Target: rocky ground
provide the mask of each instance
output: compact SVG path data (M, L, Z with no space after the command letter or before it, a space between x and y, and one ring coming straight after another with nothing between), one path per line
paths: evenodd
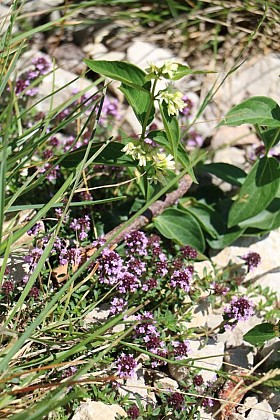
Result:
M163 48L160 34L154 34L149 41L146 34L138 28L128 31L129 24L115 22L95 27L83 25L84 14L81 12L72 19L81 23L47 34L37 33L30 48L20 60L19 68L26 68L33 56L45 54L54 59L57 66L55 73L55 87L59 88L74 80L55 97L55 106L63 102L72 95L73 88L81 89L91 85L91 81L83 76L76 80L77 75L82 74L86 69L82 58L89 58L107 60L127 60L145 69L148 62L152 61L157 63L174 58L193 67L192 57L175 49ZM244 168L246 157L261 143L249 127L243 126L239 128L224 127L216 128L217 123L232 106L251 96L258 95L269 96L280 103L280 87L279 78L280 56L272 45L267 45L261 51L257 50L236 72L228 76L195 126L196 130L201 133L210 150L214 150L214 161L231 163ZM280 229L261 239L251 238L243 238L220 252L213 252L210 261L195 264L197 271L202 273L203 267L210 271L215 267L225 267L229 261L233 261L239 256L250 250L259 253L263 263L247 277L248 284L258 284L268 286L280 296L279 265L279 253ZM201 349L198 341L191 342L192 357L208 356L212 358L197 363L203 367L211 367L216 371L226 364L226 369L239 373L243 370L253 371L257 359L256 349L243 340L243 335L254 326L263 321L256 316L241 324L231 333L218 334ZM232 57L228 56L224 62L212 59L207 61L196 56L194 62L195 66L207 70L214 70L218 73L193 76L179 86L186 93L190 93L197 108L213 84L217 85L226 76L232 65ZM232 411L229 418L238 420L247 419L269 420L280 417L280 394L269 392L265 389L260 393L251 392L243 396L243 405ZM112 420L117 414L126 415L120 406L114 405L109 406L99 402L87 401L78 408L72 419ZM155 394L145 386L145 376L140 356L136 380L129 380L119 388L119 392L128 393L134 400L136 393L141 399L143 404L155 401ZM189 327L205 326L214 327L221 321L221 313L211 311L208 303L204 302L194 310L194 317ZM36 12L51 7L52 11L44 16L46 21L57 18L55 7L65 3L61 0L27 1L24 12L28 14L33 11L36 3ZM176 389L178 379L184 378L184 369L170 366L169 375L163 374L154 379L154 387L160 384L165 388ZM275 340L265 346L258 358L270 355L264 362L265 365L276 358L280 340ZM130 132L138 133L140 127L131 112L127 112L122 122ZM42 98L52 89L53 76L51 75L43 80L40 90ZM91 13L102 20L106 11L101 8L93 8ZM115 84L110 85L110 95L123 99ZM3 1L0 10L1 15L8 13L9 1ZM98 314L92 314L93 319L106 318L106 310L100 309ZM203 371L205 381L213 379L214 372ZM40 102L40 111L48 111L49 101ZM217 418L210 414L202 413L202 418ZM36 26L37 16L27 17Z

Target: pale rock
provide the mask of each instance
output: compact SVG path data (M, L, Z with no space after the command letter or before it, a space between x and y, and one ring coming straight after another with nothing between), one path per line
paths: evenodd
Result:
M238 322L237 326L232 330L228 330L226 331L222 334L218 334L218 340L222 342L226 343L227 347L236 347L240 346L244 343L243 336L254 327L262 323L263 319L256 316L257 315L252 315L248 320Z
M216 380L216 372L221 369L223 361L224 347L224 343L220 341L221 342L216 342L210 338L207 343L204 347L200 348L201 342L199 341L189 340L190 348L189 358L194 359L194 367L203 369L199 372L202 375L204 382ZM181 365L182 366L168 364L169 370L172 377L178 381L186 381L190 376L190 367ZM202 368L206 368L210 370L207 370Z
M108 305L100 305L100 306L93 309L93 310L86 314L85 319L84 317L83 326L85 328L90 328L91 325L96 324L100 326L101 325L105 325L108 320L110 316L110 311ZM112 328L112 332L115 332L113 333L124 331L125 327L124 324L119 323L121 324L116 325Z
M142 41L134 41L129 47L127 51L127 61L132 63L143 69L143 70L149 67L150 62L154 63L159 66L163 65L165 61L176 59L172 51L162 48L160 48L155 45L154 44Z
M97 90L93 83L85 78L81 77L77 77L77 75L73 73L60 68L56 68L44 77L39 85L39 92L33 99L35 103L39 102L36 106L37 111L48 113L50 109L54 109L72 97L74 92L81 91L86 91L90 94L94 94ZM22 68L24 71L28 70L33 59L43 57L47 59L51 62L51 58L47 55L37 51L31 50L23 54L19 60L17 66L19 72ZM62 89L57 92L49 96L52 92L58 89Z
M240 264L244 261L238 257L248 254L250 252L256 252L260 254L261 258L261 264L246 275L245 283L251 284L253 283L258 284L264 288L266 287L270 287L272 291L276 292L280 299L280 288L279 273L280 269L279 260L279 250L280 228L278 228L261 239L254 237L246 237L240 238L230 246L217 253L216 251L211 251L212 258L212 262L219 267L226 267L230 260L234 263Z
M108 61L120 61L124 60L125 56L125 53L118 51L111 51L103 54L99 54L99 59L105 60Z
M100 43L89 43L83 47L83 51L91 58L96 59L100 59L103 55L107 53L108 51L107 47L104 44Z
M255 405L255 407L251 410L246 418L249 420L274 420L275 418L270 405L266 400L264 400L259 403Z
M213 161L214 163L219 162L227 163L233 165L234 165L243 169L244 168L244 164L246 160L245 157L245 151L237 148L238 147L229 147L223 149L217 150L214 156Z
M241 405L237 407L237 411L241 414L245 414L246 412L246 411L250 410L250 409L255 407L258 403L258 398L255 396L249 396L251 397L246 397L244 401Z
M198 304L194 305L191 312L191 320L183 323L187 329L194 328L209 328L211 329L216 327L223 321L222 310L213 310L211 305L207 299L200 300Z
M213 136L211 140L211 146L213 150L217 149L226 145L229 146L245 145L250 144L258 144L260 143L257 136L251 131L248 125L241 125L243 126L235 127L223 126L219 127L213 132Z
M266 359L262 365L262 370L267 371L273 368L273 366L280 363L280 341L278 337L275 337L275 338L268 340L264 345L259 352L262 361L265 357Z
M144 409L147 405L147 404L151 405L155 405L156 401L155 394L149 390L145 383L144 374L144 370L141 363L139 363L135 371L135 377L126 379L125 382L122 380L118 380L118 384L117 391L121 396L128 396L131 401L137 402L136 396L140 399Z
M13 9L0 4L0 35L4 34L7 30L9 26L11 17L12 10ZM18 32L18 27L15 23L13 24L12 33Z
M170 390L174 390L174 392L179 386L176 380L172 379L168 376L162 372L158 371L155 371L154 380L154 386L161 389Z
M123 408L116 404L109 405L102 402L97 402L88 400L77 408L71 420L113 420L117 419L117 416L122 416L127 417L127 415Z
M39 0L41 1L33 0L28 0L30 1L23 2L22 8L22 12L27 13L25 12L44 11L51 11L48 9L54 9L58 6L63 4L65 0Z
M212 264L211 261L207 260L203 261L197 262L194 262L194 272L201 278L208 275L213 275L214 273L214 269Z
M255 353L253 347L242 343L239 347L226 347L224 359L224 371L232 371L233 367L239 368L243 368L247 370L252 369L254 362L254 357Z
M222 119L225 115L232 107L253 96L266 96L270 97L279 103L280 101L280 81L279 76L280 54L272 53L267 55L256 56L242 64L239 69L226 78L226 79L219 88L210 104L206 108L204 114L205 124L202 124L202 129L209 135ZM219 74L207 74L204 79L204 83L202 87L202 98L214 84L218 85L222 81L226 74L224 71L220 71Z

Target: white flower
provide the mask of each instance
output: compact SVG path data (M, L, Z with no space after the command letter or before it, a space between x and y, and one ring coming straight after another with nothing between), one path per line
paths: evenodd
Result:
M171 60L165 62L163 67L162 70L162 74L168 74L169 78L172 79L175 75L177 71L178 67L178 64L175 62Z
M181 98L183 97L183 93L182 93L178 91L172 91L172 89L168 88L166 90L162 91L160 95L160 99L161 99L167 103L167 109L168 115L178 115L179 111L180 111L185 107L185 103L184 102Z
M156 168L160 170L174 170L175 168L175 163L171 154L167 155L166 153L162 152L157 152L153 157L153 159L155 163Z

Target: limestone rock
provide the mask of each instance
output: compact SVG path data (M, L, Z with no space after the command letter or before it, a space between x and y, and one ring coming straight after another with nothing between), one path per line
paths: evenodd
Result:
M255 406L249 413L247 417L248 420L274 420L275 418L272 411L271 407L267 401L265 400L264 400L259 403L255 405Z
M220 342L216 342L210 338L207 343L204 347L200 348L201 342L199 341L189 340L190 346L191 351L189 355L192 359L199 359L194 361L194 366L203 370L199 371L203 378L204 382L211 381L216 379L216 371L220 370L222 366L223 360L224 347L224 343ZM172 377L178 381L185 381L189 376L189 367L183 366L173 365L169 364L169 371ZM202 369L206 368L210 370Z
M217 253L216 251L211 251L212 258L212 262L219 267L226 267L230 260L234 263L241 263L242 261L239 257L247 254L250 252L256 252L260 254L261 258L261 264L256 268L246 275L245 281L251 284L253 283L261 285L263 288L268 287L275 291L280 299L280 289L279 272L280 268L279 263L279 251L280 229L278 229L271 232L261 239L254 237L248 237L240 238L230 246Z
M176 380L172 379L168 376L162 372L158 371L155 372L154 381L154 386L158 388L175 390L178 389L179 386Z
M216 151L213 161L214 163L219 162L221 162L231 164L241 168L244 168L245 158L245 151L237 148L238 147L230 147Z
M97 402L89 400L79 406L76 410L72 420L112 420L116 419L118 415L122 416L127 417L126 413L120 406L116 404L108 405L102 402Z

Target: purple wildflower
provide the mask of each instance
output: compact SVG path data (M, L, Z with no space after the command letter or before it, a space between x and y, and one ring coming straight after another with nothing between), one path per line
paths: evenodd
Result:
M156 274L157 274L163 277L168 273L168 265L166 261L157 261L156 264Z
M73 376L77 371L77 367L73 366L69 366L71 367L66 368L62 374L63 379L64 378Z
M196 258L198 254L196 250L189 245L187 245L185 246L180 248L181 253L183 254L184 258L189 259L194 259Z
M245 321L247 320L253 315L254 311L254 306L252 302L250 301L245 297L241 297L239 298L235 296L232 299L229 307L225 308L224 313L224 319L227 321L233 321L226 325L225 324L225 328L234 328L236 325L238 321Z
M32 63L35 67L36 70L38 70L39 74L42 75L46 74L50 69L51 65L50 61L48 60L44 57L41 57L33 59Z
M17 95L24 91L30 84L31 83L27 80L22 79L18 79L16 82L15 90L15 94Z
M189 352L190 351L189 342L188 340L183 340L185 341L173 341L172 343L173 347L173 351L175 359L180 360L181 360L187 357L187 355Z
M127 267L128 271L138 276L141 276L146 270L146 266L145 262L144 262L139 259L137 259L132 256L131 256L129 260L127 262Z
M75 217L73 220L70 224L70 227L79 234L78 235L78 236L81 241L87 238L88 236L88 232L90 229L90 218L88 215L84 215L86 216L76 219Z
M139 288L140 284L139 280L138 280L134 274L127 272L126 272L121 275L120 281L118 286L118 290L122 293L132 293L136 291Z
M176 410L180 410L184 408L185 398L184 400L184 395L178 392L174 392L167 398L167 402L168 406L173 408Z
M112 285L117 283L121 279L123 272L124 268L122 259L115 251L111 251L109 248L105 248L102 252L100 257L97 259L99 265L97 271L100 276L100 282Z
M202 402L202 406L208 408L209 408L213 407L214 403L214 401L210 398L204 398Z
M146 250L148 243L148 239L145 234L141 231L133 231L125 236L125 238L126 244L129 249L130 254L138 254L139 256L143 256L147 255L147 250Z
M32 228L27 231L27 234L31 236L32 235L37 235L39 232L41 227L40 223L35 223Z
M127 304L128 303L123 300L125 299L115 297L111 302L110 314L111 313L113 315L121 313L124 309L124 308Z
M140 416L140 412L139 408L135 405L131 406L127 411L127 415L132 419L130 420L135 420Z
M81 263L82 259L81 252L79 248L69 248L67 252L67 260L73 265L77 265Z
M144 291L148 291L154 289L158 286L158 281L156 279L152 278L148 279L142 286L142 290Z
M188 267L187 268L181 271L177 270L176 269L171 277L170 286L174 288L180 287L179 288L184 290L185 292L189 292L190 288L190 281L192 277L191 269L190 271Z
M29 292L29 296L35 298L33 299L38 299L38 298L40 294L40 290L36 287L32 287Z
M230 289L229 287L223 285L216 282L214 282L210 285L213 287L213 291L215 295L226 295L227 293Z
M258 267L261 262L261 258L259 254L255 252L250 252L246 255L241 257L245 262L248 268L248 272L252 271L254 268Z
M185 117L189 117L192 111L193 107L193 101L187 96L189 95L184 95L182 98L185 104L185 106L182 110L181 112Z
M202 375L198 374L199 375L195 375L193 378L193 384L196 386L201 386L204 382Z
M137 366L137 362L131 354L129 355L122 353L119 357L116 362L117 368L117 373L120 378L131 378L135 376L135 370Z
M14 288L14 283L12 281L8 280L7 280L3 282L2 286L2 290L5 295L8 295L13 292Z

